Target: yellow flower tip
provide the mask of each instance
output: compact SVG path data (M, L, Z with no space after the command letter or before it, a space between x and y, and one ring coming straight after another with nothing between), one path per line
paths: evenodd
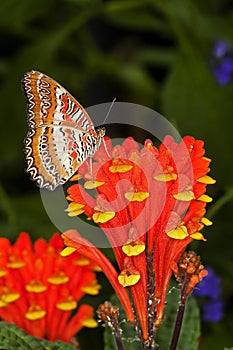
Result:
M115 217L115 212L95 212L92 216L93 221L96 223L105 223L109 221L113 218Z
M132 169L133 167L133 165L125 164L120 164L118 165L113 165L109 167L109 171L112 173L123 173L128 171Z
M128 271L123 270L118 277L118 280L120 284L124 287L132 286L133 285L137 284L141 277L139 273L131 273L127 270Z
M20 294L15 292L8 292L10 293L3 294L1 300L2 298L2 302L7 304L15 301L19 299L20 298Z
M195 196L193 192L191 191L183 191L185 192L181 192L173 195L175 199L183 201L190 201L196 198L195 197Z
M98 327L99 323L93 318L89 318L85 320L82 322L82 324L83 326L89 328L94 328Z
M39 305L32 305L34 306L30 306L28 311L25 315L25 316L27 319L32 321L44 318L46 314L46 311L42 309L41 308Z
M207 218L203 217L201 220L202 223L206 226L210 226L214 223L212 221Z
M216 182L216 180L211 177L207 175L202 177L196 180L198 181L198 182L206 184L215 184Z
M208 241L207 240L200 232L199 232L198 232L191 234L190 237L196 240Z
M205 195L201 195L198 199L200 201L208 203L212 202L213 198L209 196L204 194Z
M29 292L35 293L39 293L43 292L47 290L47 286L43 285L42 282L35 280L31 280L29 284L25 286L26 290Z
M24 267L26 264L24 262L20 261L10 261L7 265L8 268L18 269Z
M162 173L164 174L161 174L154 176L154 179L161 182L166 182L174 180L176 180L178 176L176 175L178 174L172 173L166 173L168 174Z
M138 241L134 241L134 242L129 243L125 245L122 247L122 251L128 256L136 256L142 253L145 249L145 244L142 243Z
M86 294L93 295L98 295L99 293L100 288L101 290L101 285L100 285L96 283L95 284L91 284L86 286L82 288L82 291L86 293Z
M202 159L207 160L209 162L213 161L209 158L204 156L203 158L202 156Z
M93 267L93 271L98 272L102 272L102 270L98 265L94 265Z
M61 302L56 304L56 306L59 310L66 311L71 311L77 308L77 302L72 298L74 297L70 296L65 299L65 300Z
M0 278L6 276L7 275L7 271L2 269L0 269Z
M84 213L83 207L84 209L85 205L83 204L72 202L68 205L68 208L64 210L68 212L68 216L76 216L81 214Z
M84 188L87 189L94 189L103 185L104 183L105 185L105 182L97 181L86 181L84 184Z
M0 300L0 308L3 308L7 306L8 304L1 299Z
M70 255L77 250L76 249L76 248L71 247L67 247L63 249L60 253L60 255L66 257L64 256L68 256Z
M80 258L74 261L74 265L77 266L88 266L90 264L90 260L86 258L82 257L80 257Z
M136 201L137 202L141 202L148 198L149 197L149 193L147 192L128 192L126 193L125 194L125 198L132 202Z
M81 179L82 177L82 175L80 174L75 174L75 175L71 177L69 181L77 181Z
M67 275L66 276L64 272L61 271L57 273L47 279L49 283L56 285L59 285L67 283L69 281L69 277Z
M78 216L84 213L86 211L82 210L78 210L78 211L69 212L68 215L69 216L71 217Z
M186 226L182 225L180 227L179 225L176 229L170 230L172 231L167 232L167 235L171 238L181 240L185 239L188 235L188 232Z

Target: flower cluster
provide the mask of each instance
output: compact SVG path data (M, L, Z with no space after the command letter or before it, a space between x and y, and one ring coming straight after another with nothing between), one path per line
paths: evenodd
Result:
M163 312L168 286L172 272L172 266L178 259L189 243L194 239L206 241L201 231L204 225L211 225L210 221L204 217L206 210L206 203L212 200L206 193L206 185L216 182L208 175L210 159L204 156L203 142L189 136L185 137L178 144L171 136L167 136L157 149L150 140L146 140L144 146L141 150L133 138L126 139L123 144L113 147L109 141L95 155L93 165L93 171L91 175L86 164L79 168L78 179L82 178L83 183L75 184L68 188L68 199L70 203L67 209L70 216L84 214L101 227L113 248L120 272L115 280L105 267L107 276L114 285L116 292L122 296L122 288L129 287L141 328L143 341L151 342L156 328L160 326L163 318ZM76 249L81 249L81 239L78 233L74 231L68 231L63 234L65 244ZM132 315L131 305L125 302L124 306L128 317ZM90 250L90 257L94 247L86 245L86 251ZM97 190L93 197L92 193L93 189Z
M54 234L48 243L43 239L38 239L33 246L27 233L21 233L15 244L11 245L8 239L4 238L0 238L0 317L3 321L14 323L28 333L35 336L53 341L58 339L69 343L71 339L83 326L92 327L96 327L98 323L93 319L94 311L91 306L84 304L77 309L77 303L86 293L91 294L97 294L100 287L97 283L95 269L96 265L86 258L77 253L67 258L60 256L60 253L64 247L63 241L59 234ZM77 312L73 315L74 309Z
M212 55L210 62L211 67L214 75L216 79L220 85L225 85L229 83L232 79L233 77L233 57L231 51L230 53L230 48L227 42L221 40L215 42L215 44L213 48Z

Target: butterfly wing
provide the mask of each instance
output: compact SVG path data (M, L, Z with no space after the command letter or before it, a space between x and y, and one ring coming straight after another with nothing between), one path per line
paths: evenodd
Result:
M75 172L88 156L88 151L84 147L82 139L86 136L77 129L60 126L43 126L43 127L31 129L25 141L25 151L28 164L27 170L30 174L32 179L36 181L39 186L53 191L57 186L64 184Z
M30 128L34 128L43 125L70 123L71 126L77 127L77 125L84 131L88 132L91 130L95 130L93 124L88 114L85 110L68 91L59 84L56 81L40 72L34 71L30 71L23 76L22 83L22 87L28 103L27 111L28 115L28 123Z
M88 149L91 149L91 140L89 134L95 135L93 123L85 110L64 88L52 79L41 73L34 71L25 74L22 81L23 89L27 99L28 106L27 110L28 116L29 131L25 140L25 153L28 166L26 171L30 173L32 179L36 181L39 186L52 190L66 182L83 162L88 156ZM89 142L88 148L86 138Z

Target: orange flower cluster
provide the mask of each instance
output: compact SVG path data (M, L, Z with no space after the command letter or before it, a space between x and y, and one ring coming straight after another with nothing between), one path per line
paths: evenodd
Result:
M138 144L131 138L126 139L123 144L113 147L109 141L95 155L93 165L93 174L89 173L86 163L79 169L79 173L74 179L82 179L83 183L72 185L68 190L68 199L70 203L67 209L69 216L84 214L101 227L113 248L120 271L116 280L116 274L108 274L108 267L110 263L105 261L101 266L122 300L122 288L129 287L145 342L153 332L148 328L151 323L156 329L161 323L168 286L172 272L172 268L188 244L194 239L206 241L201 232L204 225L211 225L210 221L204 217L206 210L206 203L212 200L206 193L206 186L215 182L208 174L210 160L204 156L203 142L189 136L185 137L178 144L171 136L167 136L159 148L155 147L150 140L146 141L144 147L140 150ZM74 231L64 232L65 244L76 249L80 249L81 241L80 235ZM132 305L125 300L124 305L128 318L132 320ZM93 247L87 244L86 249L92 258ZM92 193L93 189L97 190L93 197ZM111 157L105 151L106 146ZM96 262L98 261L97 255L95 254Z
M77 303L86 293L91 294L97 294L100 287L97 282L94 270L96 266L93 262L76 253L69 257L65 258L59 255L64 247L63 241L59 234L54 234L48 243L43 239L38 239L33 246L27 233L21 233L15 244L11 245L10 241L5 238L0 238L0 317L3 321L14 323L28 333L41 338L46 338L51 341L57 340L61 340L65 342L70 342L71 338L84 326L91 327L96 327L98 323L93 319L94 311L91 306L84 304L77 308ZM72 312L77 309L76 314Z

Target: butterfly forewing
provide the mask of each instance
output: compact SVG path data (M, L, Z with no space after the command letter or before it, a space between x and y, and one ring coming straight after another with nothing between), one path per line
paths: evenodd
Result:
M59 84L47 76L39 72L32 71L25 74L22 81L22 85L28 104L27 110L28 116L29 131L25 140L25 152L28 165L27 170L40 187L44 187L51 190L64 183L70 178L81 164L85 161L87 157L91 156L97 148L97 139L99 139L92 122L89 116L83 107Z

